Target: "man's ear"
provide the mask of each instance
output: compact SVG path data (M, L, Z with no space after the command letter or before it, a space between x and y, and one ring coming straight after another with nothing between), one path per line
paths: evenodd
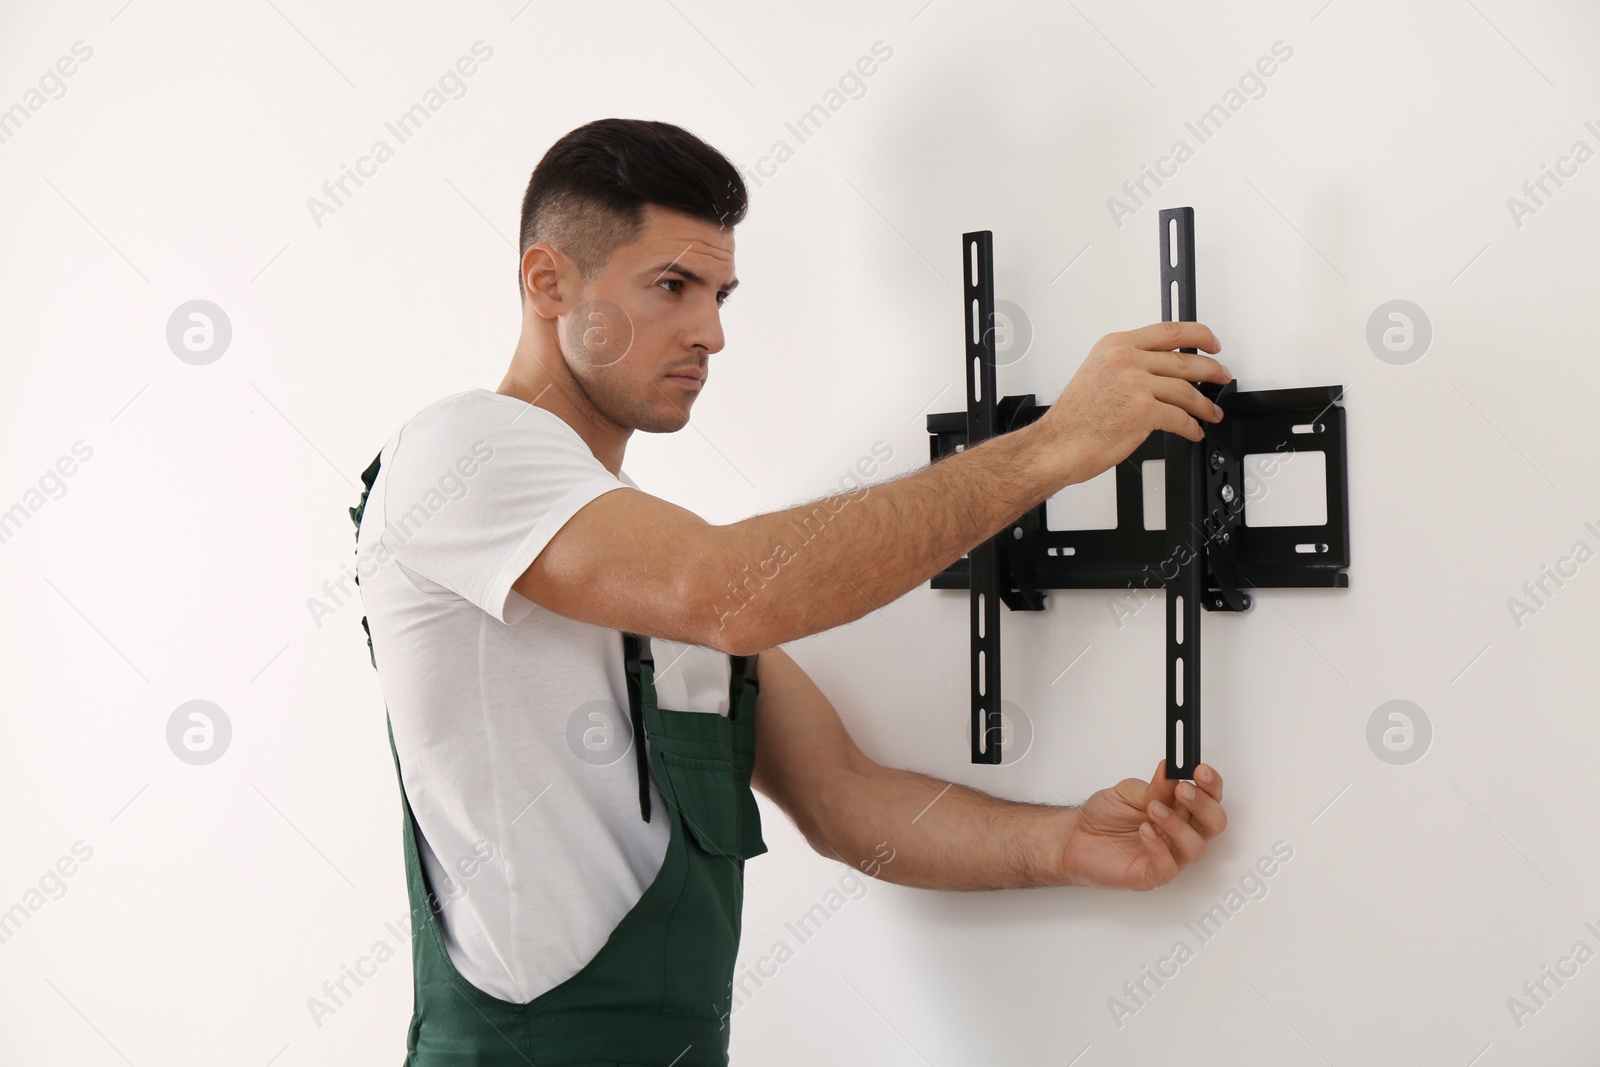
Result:
M527 248L522 260L523 293L535 312L546 318L554 318L568 310L576 295L577 272L576 265L551 246L542 242Z

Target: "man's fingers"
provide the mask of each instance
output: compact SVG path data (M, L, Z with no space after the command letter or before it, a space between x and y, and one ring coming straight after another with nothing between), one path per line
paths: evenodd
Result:
M1204 790L1220 803L1222 799L1223 791L1223 780L1221 774L1208 764L1202 763L1197 766L1193 781L1200 788Z
M1170 805L1175 799L1175 782L1165 775L1166 761L1163 757L1158 763L1155 771L1148 785L1147 793L1142 799L1142 806L1147 806L1151 800L1157 800Z
M1205 849L1206 841L1185 816L1183 812L1171 808L1154 800L1146 809L1150 819L1170 841L1180 865L1185 866L1200 858Z
M1201 420L1214 423L1220 422L1223 417L1217 405L1186 380L1168 377L1158 377L1154 380L1151 392L1155 398Z
M1122 343L1150 351L1168 351L1181 348L1197 348L1207 352L1220 352L1220 343L1209 327L1197 322L1161 322L1120 334Z
M1144 822L1140 829L1140 839L1150 863L1150 880L1158 886L1163 885L1176 876L1179 864L1169 849L1167 841L1149 822Z
M1166 761L1164 757L1159 760L1148 786L1149 791L1148 798L1158 799L1170 805L1175 795L1175 788L1182 780L1168 778L1166 772ZM1220 803L1223 795L1223 779L1213 766L1202 762L1196 766L1192 781L1195 786L1203 790ZM1129 799L1134 799L1131 790L1127 795ZM1129 778L1123 782L1137 781Z
M1168 779L1165 758L1159 760L1145 792L1144 810L1148 821L1140 824L1139 837L1150 867L1150 881L1160 886L1174 878L1178 872L1203 857L1208 840L1220 834L1226 826L1226 815L1221 806L1222 779L1215 769L1204 763L1199 764L1193 781ZM1134 779L1126 779L1118 786L1131 785L1123 794L1130 801L1141 783Z
M1227 820L1226 814L1217 800L1208 793L1188 782L1182 782L1177 787L1177 809L1179 813L1186 813L1190 821L1206 839L1214 838L1225 829Z
M1144 366L1151 374L1164 375L1188 382L1209 381L1218 384L1225 384L1232 379L1231 373L1222 363L1208 355L1171 351L1147 351L1143 353Z
M1162 322L1116 335L1118 342L1142 352L1144 365L1150 372L1191 382L1204 381L1225 384L1232 379L1232 374L1222 363L1208 355L1184 352L1177 349L1197 348L1203 352L1220 353L1220 343L1208 326L1195 322Z

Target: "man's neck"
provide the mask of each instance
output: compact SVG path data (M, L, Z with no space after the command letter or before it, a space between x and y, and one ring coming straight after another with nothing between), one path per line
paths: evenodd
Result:
M559 417L583 439L593 455L615 476L619 474L631 431L618 426L596 411L573 379L561 383L542 373L519 374L515 363L495 391L549 411Z

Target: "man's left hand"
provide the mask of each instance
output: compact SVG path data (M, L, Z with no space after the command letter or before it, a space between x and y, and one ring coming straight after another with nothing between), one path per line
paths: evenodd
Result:
M1196 767L1194 781L1167 779L1163 758L1149 783L1131 777L1091 795L1076 811L1076 818L1062 846L1060 856L1061 884L1146 891L1165 884L1203 855L1208 842L1224 830L1227 820L1220 803L1223 786L1221 775L1204 762Z

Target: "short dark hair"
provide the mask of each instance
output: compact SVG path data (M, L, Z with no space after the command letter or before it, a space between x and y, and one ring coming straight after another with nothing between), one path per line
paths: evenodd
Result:
M644 226L645 204L655 204L730 229L744 219L748 205L746 187L738 170L724 155L689 131L665 122L607 117L574 129L549 148L532 173L522 204L518 266L519 299L525 299L521 266L529 246L546 241L577 263L585 282L602 271L617 248L636 240Z

